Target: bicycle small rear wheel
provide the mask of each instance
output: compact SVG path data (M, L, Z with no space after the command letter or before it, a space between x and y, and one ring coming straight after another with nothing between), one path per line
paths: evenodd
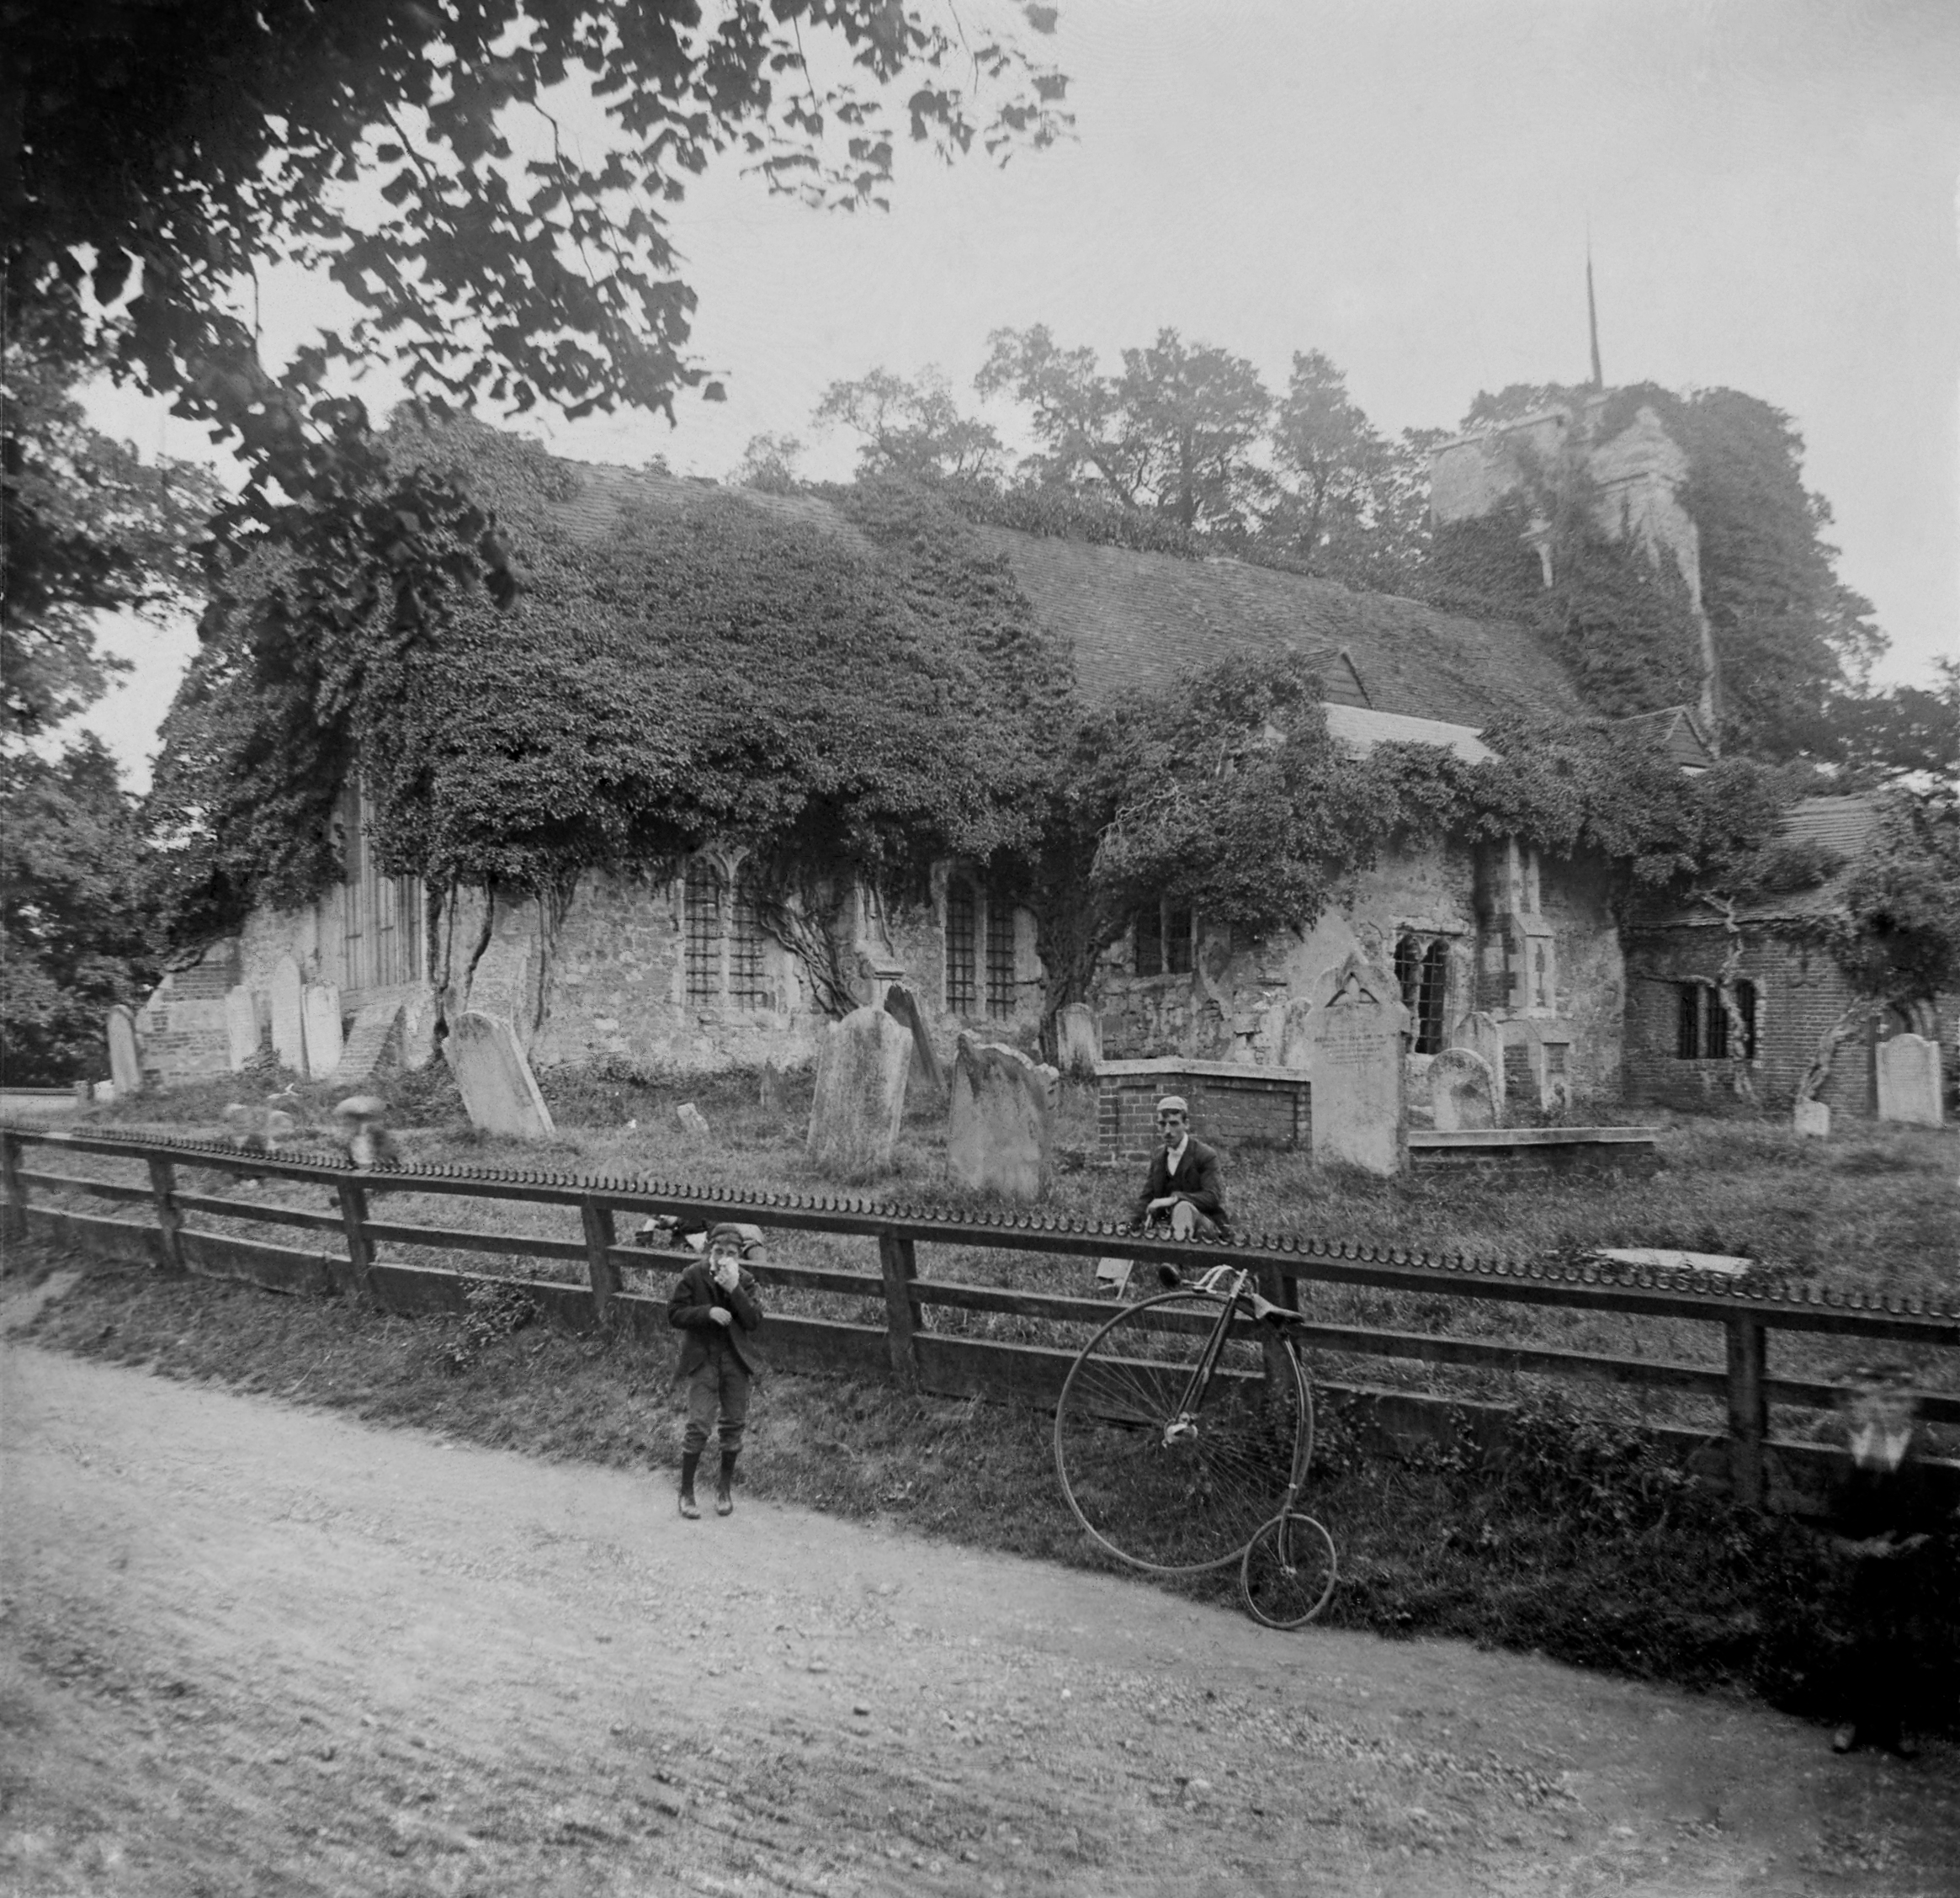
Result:
M1238 1559L1260 1525L1283 1507L1311 1453L1311 1397L1290 1342L1235 1317L1192 1417L1182 1415L1187 1390L1224 1302L1202 1292L1172 1292L1123 1310L1097 1332L1071 1368L1057 1407L1054 1438L1058 1477L1070 1507L1090 1537L1107 1553L1134 1566L1160 1574L1191 1574L1222 1567Z
M1337 1577L1337 1558L1331 1535L1320 1522L1299 1511L1275 1517L1260 1529L1246 1549L1240 1569L1241 1592L1248 1610L1261 1624L1277 1629L1296 1629L1315 1619L1331 1598Z

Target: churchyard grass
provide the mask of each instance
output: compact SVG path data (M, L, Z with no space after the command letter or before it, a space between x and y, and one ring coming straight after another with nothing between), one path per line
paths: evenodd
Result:
M1748 1255L1777 1278L1846 1289L1951 1301L1960 1290L1955 1133L1844 1120L1828 1142L1798 1140L1782 1118L1734 1112L1702 1116L1655 1114L1662 1167L1653 1175L1433 1173L1389 1180L1311 1164L1299 1152L1253 1150L1230 1156L1229 1195L1238 1226L1414 1251L1561 1259L1598 1246L1663 1246ZM439 1066L397 1085L409 1160L645 1177L752 1193L847 1191L885 1200L955 1206L981 1204L945 1180L941 1112L915 1099L890 1172L843 1183L820 1177L803 1151L812 1086L808 1072L782 1077L777 1107L764 1108L752 1071L675 1082L622 1067L544 1071L540 1079L560 1138L524 1144L478 1135ZM1312 1319L1720 1367L1723 1342L1716 1326L1691 1321L1305 1283L1301 1304ZM1096 1164L1092 1091L1066 1087L1056 1133L1060 1161L1044 1211L1065 1218L1123 1218L1139 1169ZM1309 1361L1316 1377L1509 1403L1538 1381L1472 1368L1314 1351ZM1094 1267L1082 1258L921 1245L921 1276L1091 1296ZM571 1209L439 1196L388 1195L376 1217L577 1241L578 1220ZM1588 1409L1619 1420L1720 1429L1714 1400L1640 1386L1587 1385L1578 1394ZM120 1130L215 1129L238 1082L127 1102L103 1116ZM1772 1374L1836 1380L1870 1354L1856 1340L1779 1332L1772 1344ZM1008 1341L1068 1346L1082 1329L1010 1315L927 1307L927 1325ZM875 1272L874 1249L863 1240L802 1233L781 1240L777 1257L842 1270ZM777 1290L778 1309L882 1324L874 1302L833 1294ZM579 1279L582 1265L479 1253L466 1262L470 1272ZM1960 1393L1960 1364L1933 1350L1902 1353L1927 1387ZM1775 1433L1811 1436L1826 1425L1819 1412L1777 1412ZM321 1200L320 1189L270 1181L252 1190L295 1205ZM389 1242L387 1256L419 1265L446 1263L437 1251ZM707 1138L688 1135L674 1114L688 1100L708 1118ZM661 1289L666 1273L629 1273L629 1289ZM311 1106L324 1122L332 1091L318 1087ZM253 1236L293 1241L269 1226Z

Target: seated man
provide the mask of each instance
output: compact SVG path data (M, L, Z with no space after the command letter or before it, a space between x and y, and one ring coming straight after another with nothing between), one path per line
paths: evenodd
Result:
M1228 1225L1217 1151L1189 1136L1189 1110L1183 1098L1168 1094L1157 1103L1157 1119L1162 1145L1152 1159L1146 1183L1136 1204L1134 1220L1149 1236L1222 1237Z

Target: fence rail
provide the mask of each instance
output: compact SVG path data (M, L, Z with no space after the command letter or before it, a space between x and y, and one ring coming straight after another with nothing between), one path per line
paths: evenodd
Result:
M558 1322L659 1333L666 1327L661 1302L626 1287L623 1270L680 1270L686 1257L617 1243L619 1215L671 1215L872 1239L879 1250L875 1273L758 1261L762 1283L861 1298L884 1308L882 1326L789 1315L771 1317L774 1357L787 1368L885 1375L927 1390L1054 1401L1073 1351L930 1329L922 1311L931 1305L1063 1324L1097 1325L1111 1312L1108 1300L919 1277L920 1244L1097 1257L1111 1252L1188 1269L1224 1263L1256 1268L1268 1297L1297 1307L1301 1281L1697 1321L1721 1327L1722 1368L1373 1326L1300 1321L1301 1342L1332 1352L1688 1392L1724 1402L1726 1472L1734 1496L1753 1507L1768 1498L1768 1456L1817 1465L1816 1446L1771 1442L1770 1406L1825 1407L1840 1401L1844 1386L1769 1374L1771 1332L1826 1333L1960 1350L1960 1310L1815 1288L1734 1283L1689 1272L1402 1252L1287 1234L1240 1235L1220 1242L1152 1241L1112 1223L887 1204L847 1196L737 1193L667 1182L448 1167L357 1171L333 1156L258 1156L198 1141L9 1124L0 1128L8 1236L35 1231L93 1250L284 1289L355 1292L394 1311L459 1310L470 1279L455 1270L387 1262L376 1251L383 1244L529 1257L584 1267L584 1284L523 1281ZM373 1216L372 1197L386 1193L497 1199L576 1210L582 1235L577 1240L384 1220ZM1330 1386L1352 1392L1391 1433L1501 1430L1506 1409L1363 1386ZM179 1188L183 1168L321 1185L334 1194L335 1210L316 1211ZM89 1178L22 1165L30 1146L141 1162L145 1183ZM189 1214L335 1236L343 1249L315 1251L187 1226ZM33 1204L37 1189L151 1206L148 1224ZM1960 1423L1960 1396L1929 1396L1921 1408L1934 1422ZM1660 1435L1695 1442L1696 1433L1664 1429Z

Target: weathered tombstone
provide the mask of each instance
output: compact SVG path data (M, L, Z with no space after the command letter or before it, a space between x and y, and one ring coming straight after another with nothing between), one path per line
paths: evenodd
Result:
M291 956L282 957L273 971L269 986L270 1027L274 1055L281 1066L304 1078L307 1075L304 1020L304 986L299 965Z
M97 1105L114 1105L117 1098L117 1090L114 1081L104 1081L93 1083L93 1098Z
M1461 1048L1447 1050L1435 1056L1427 1072L1436 1130L1440 1131L1488 1129L1496 1124L1494 1079L1490 1066L1476 1053Z
M1015 1199L1030 1202L1040 1198L1052 1144L1054 1106L1060 1077L1055 1069L1035 1063L1019 1050L1005 1045L982 1043L964 1032L958 1039L952 1084L947 1136L947 1168L954 1183L967 1188L993 1190Z
M1906 1032L1879 1043L1876 1050L1878 1112L1880 1120L1910 1124L1938 1126L1943 1124L1941 1051L1937 1042Z
M1060 1072L1076 1078L1092 1079L1102 1055L1100 1025L1095 1012L1086 1003L1065 1005L1057 1016L1057 1050Z
M470 1011L458 1017L444 1045L444 1055L455 1077L471 1123L486 1132L531 1139L550 1138L555 1127L511 1023L500 1018Z
M404 1003L399 999L384 999L369 1002L358 1011L332 1077L344 1085L358 1085L374 1079L399 1060Z
M685 1103L677 1106L675 1111L677 1120L683 1132L698 1140L705 1140L709 1135L709 1127L705 1117L693 1103Z
M766 1061L762 1071L760 1085L760 1105L766 1111L778 1111L781 1104L781 1077L773 1061Z
M1501 1114L1505 1105L1503 1031L1495 1017L1485 1011L1471 1011L1460 1019L1448 1038L1449 1047L1464 1049L1479 1056L1490 1073L1493 1084L1493 1106Z
M1828 1104L1820 1101L1807 1098L1796 1101L1793 1118L1794 1131L1800 1136L1829 1138L1832 1117Z
M141 1092L143 1083L141 1055L133 1011L120 1003L109 1010L106 1024L111 1077L116 1096L127 1097Z
M886 986L882 1005L887 1013L905 1026L912 1038L916 1068L930 1084L936 1095L944 1096L948 1083L944 1066L932 1045L916 997L904 984L894 981Z
M251 989L242 985L228 990L225 1003L228 1059L231 1070L236 1072L247 1066L258 1055L260 1042L258 1006Z
M340 1065L344 1047L338 987L331 985L307 985L301 992L305 1061L305 1072L313 1079L325 1079L333 1075Z
M830 1026L820 1047L814 1098L806 1146L810 1157L823 1172L854 1175L880 1170L890 1166L902 1120L906 1082L915 1045L911 1033L882 1008L863 1006Z
M1312 1121L1314 1151L1316 1162L1343 1161L1378 1175L1396 1175L1405 1165L1405 1074L1402 1039L1410 1015L1393 980L1356 954L1331 975L1324 988L1328 998L1313 1018Z

